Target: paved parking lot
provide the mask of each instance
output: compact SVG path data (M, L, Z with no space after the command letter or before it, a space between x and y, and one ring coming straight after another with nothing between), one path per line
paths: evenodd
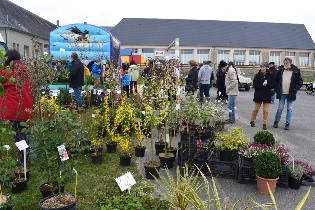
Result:
M300 90L297 95L297 99L294 103L293 119L289 131L284 130L285 109L281 120L277 129L272 127L278 104L277 100L275 104L270 104L267 126L269 131L275 135L277 139L283 138L283 142L289 149L292 156L296 159L306 160L310 163L315 164L315 137L315 126L312 124L315 117L314 108L315 94L311 95L307 95L304 90ZM260 203L272 202L271 201L269 196L258 194L256 187L256 183L250 183L240 184L236 179L221 178L219 175L216 179L218 189L221 196L221 201L226 197L232 203L236 202L237 200L242 199L236 209L243 209L250 202L248 198L250 197ZM225 125L226 129L238 126L243 126L244 133L252 140L254 135L257 131L262 130L262 109L258 114L258 118L256 121L256 127L252 128L249 123L254 104L253 100L254 88L249 91L240 91L240 95L236 99L236 123L232 125ZM298 190L293 190L289 188L276 187L275 197L278 205L278 209L294 209L307 190L308 186L303 186ZM315 189L312 189L309 197L303 209L315 209ZM150 159L150 151L147 149L146 154L144 158L138 158L137 162L140 170L144 176L143 162L144 162ZM213 99L216 94L216 88L211 88L210 94ZM150 148L149 143L151 142L147 141L148 146L146 148ZM171 171L175 172L175 168L177 164L175 166ZM164 170L159 170L163 173L164 173ZM156 160L158 161L158 157L156 156ZM155 183L155 181L151 181L150 182Z

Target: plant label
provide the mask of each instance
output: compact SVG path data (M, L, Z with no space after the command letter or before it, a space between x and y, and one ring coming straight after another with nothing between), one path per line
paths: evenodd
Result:
M110 94L111 90L112 89L107 89L107 93L108 91Z
M134 122L136 123L140 123L141 122L140 118L134 118Z
M65 147L65 145L61 145L56 148L58 148L58 152L62 162L63 161L70 159L69 158L67 151Z
M19 150L21 151L29 147L26 142L25 140L21 140L21 141L15 143Z
M145 115L145 111L141 111L143 112L141 113Z
M94 114L92 114L92 118L95 118L96 115Z
M176 110L178 110L180 109L180 104L176 104L176 108L175 106Z
M74 91L71 87L71 89L69 89L69 93L74 93Z
M169 138L169 134L166 134L166 142L169 143L170 139Z
M3 149L7 151L8 149L9 151L10 147L9 145L5 145L4 144Z
M136 185L136 182L134 178L130 172L127 172L127 173L115 179L121 190L121 191L125 191L126 189L130 189L135 183Z
M121 90L117 90L117 92L116 90L117 94L121 94Z
M97 90L97 95L101 95L102 94L102 90Z
M97 89L93 89L93 94L97 94Z

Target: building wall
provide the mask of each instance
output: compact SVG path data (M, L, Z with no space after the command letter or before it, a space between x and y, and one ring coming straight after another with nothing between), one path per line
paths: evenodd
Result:
M1 33L4 40L5 42L7 39L7 44L9 49L17 49L20 53L23 59L24 57L25 59L24 52L24 46L28 47L28 55L25 57L35 57L35 52L33 39L36 37L25 33L21 33L17 31L7 29L5 33L5 29L0 29L0 33ZM44 55L44 46L49 44L49 40L45 40L40 38L36 38L36 39L40 45L38 46L40 55ZM5 34L8 35L6 37Z

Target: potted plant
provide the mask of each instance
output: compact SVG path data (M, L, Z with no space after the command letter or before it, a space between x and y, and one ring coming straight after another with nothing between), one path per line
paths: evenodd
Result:
M90 152L91 156L92 162L94 164L101 164L103 161L103 140L102 142L101 138L96 137L95 139L91 141L91 154Z
M69 89L63 88L58 89L60 90L60 91L57 97L57 101L58 101L60 105L64 106L65 105L71 105L72 99L71 95L68 90Z
M281 167L280 159L279 159L278 155L273 152L262 152L254 158L253 164L255 172L256 172L257 182L258 192L265 195L269 194L267 183L268 183L272 192L274 193L276 186L276 184L282 172Z
M259 131L254 135L253 139L254 137L254 142L258 144L265 144L269 146L274 146L275 144L275 139L273 135L273 134L268 131Z
M119 142L120 148L121 148L120 161L120 166L130 166L131 162L131 155L129 151L130 147L130 136L126 135L124 137L123 135Z
M304 170L303 173L302 177L303 181L308 182L314 182L315 170L313 166L311 165L306 161L301 160L297 159L295 159L294 162L295 166L299 165L303 167Z
M143 123L141 119L142 118L134 118L135 122L133 125L134 133L135 131L135 136L137 140L137 145L135 147L135 156L138 157L144 157L146 147L142 144L143 141L146 137L144 133L142 127L143 129Z
M215 143L216 148L220 151L220 160L223 161L230 161L236 158L236 152L238 148L243 146L249 143L249 138L248 138L243 134L243 130L241 126L230 129L229 130L229 134L225 133L226 132L220 133L216 133L216 137L217 139Z
M295 165L293 160L293 162L287 165L287 168L289 172L289 175L288 184L291 189L299 189L301 185L302 181L302 177L304 172L304 170L303 166L299 165Z
M169 152L167 148L166 135L166 121L165 119L164 126L164 152L159 153L159 157L161 165L164 168L169 168L167 169L173 168L174 154Z
M74 178L72 170L76 163L76 153L73 153L69 159L68 152L66 148L70 148L78 142L83 140L84 133L80 119L76 112L71 112L68 110L54 110L56 111L49 116L40 118L33 118L27 122L30 132L28 136L30 143L30 147L33 148L32 159L37 167L39 176L44 180L42 185L40 187L43 197L54 194L61 194L63 190L62 186L63 186L69 181ZM66 194L63 198L67 199Z
M160 163L155 161L154 154L154 144L153 133L154 129L159 122L159 118L155 115L153 109L148 105L146 105L145 108L145 113L146 113L144 121L144 126L147 128L149 128L151 137L151 160L147 162L144 163L145 173L147 179L154 179L154 177L157 177L158 179L159 175L158 172L160 168Z

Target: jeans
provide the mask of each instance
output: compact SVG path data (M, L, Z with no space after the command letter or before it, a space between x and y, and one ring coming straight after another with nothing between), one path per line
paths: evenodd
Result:
M271 89L271 101L274 102L275 98L275 90L273 89Z
M137 86L137 81L130 81L130 93L133 94L134 93L134 89L136 93L138 93Z
M231 122L235 122L235 105L236 95L228 95L228 101L229 117L229 121Z
M200 91L199 89L200 93L200 97L202 100L204 96L206 97L210 97L210 93L209 95L210 89L210 84L204 84L200 83Z
M78 105L78 108L83 108L82 103L83 103L82 100L81 96L82 88L83 87L75 87L74 89L73 87L75 97Z
M286 100L287 102L287 109L286 120L286 124L290 125L289 124L291 123L293 108L293 101L289 101L287 100L288 96L288 94L282 94L279 100L279 103L277 111L275 117L275 122L279 122L281 119L282 112L284 108L285 102Z

